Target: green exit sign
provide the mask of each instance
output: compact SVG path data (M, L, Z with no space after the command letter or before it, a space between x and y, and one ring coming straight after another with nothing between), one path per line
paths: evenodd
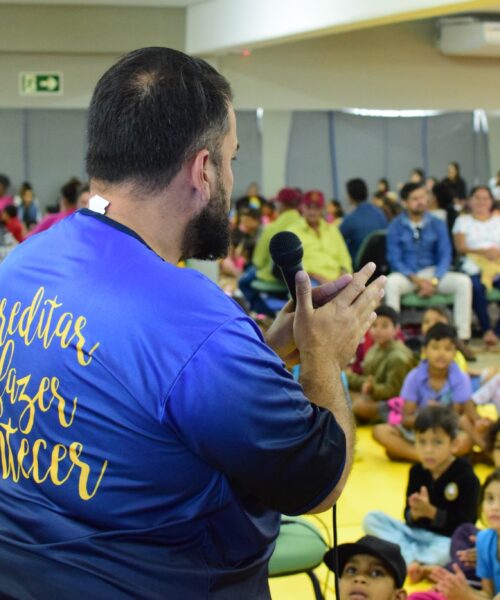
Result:
M56 95L60 95L64 92L62 86L63 82L62 73L30 72L23 72L19 74L19 82L20 94L24 96Z

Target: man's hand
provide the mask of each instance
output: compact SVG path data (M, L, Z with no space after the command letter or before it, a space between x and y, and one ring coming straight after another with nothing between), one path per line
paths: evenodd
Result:
M366 283L375 270L375 265L371 262L353 275L352 282L339 292L333 301L315 308L312 301L310 280L305 272L299 272L296 277L297 305L294 315L293 333L296 344L300 354L306 353L321 361L328 360L333 361L342 369L348 365L361 339L376 318L374 310L379 304L382 297L386 278L382 276L365 288Z
M419 288L418 295L422 297L430 297L436 293L436 288L429 279L419 279L418 288Z
M291 299L278 314L270 327L265 334L265 338L268 345L276 352L289 368L300 362L300 356L293 335L294 309L294 303ZM351 283L352 279L351 275L346 274L334 281L326 283L322 285L312 289L312 297L313 307L317 308L326 304L334 299L341 290Z

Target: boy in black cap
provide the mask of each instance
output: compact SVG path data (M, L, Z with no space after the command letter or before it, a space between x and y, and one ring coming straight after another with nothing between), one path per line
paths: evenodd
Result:
M406 565L398 545L386 541L367 534L356 542L343 544L338 547L338 560L340 579L340 600L406 600L407 595L402 586L406 577ZM325 555L325 562L330 569L334 570L333 549Z

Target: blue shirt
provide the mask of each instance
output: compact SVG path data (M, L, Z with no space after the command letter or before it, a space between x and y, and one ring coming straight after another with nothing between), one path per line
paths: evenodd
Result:
M421 229L418 233L414 231L406 214L401 214L390 223L387 233L387 258L391 271L401 273L406 276L414 274L427 267L435 266L435 277L442 278L451 265L452 253L448 231L444 222L430 214L426 213L421 224Z
M418 408L426 406L431 399L441 404L448 405L467 402L472 397L472 387L470 379L468 375L462 372L456 363L452 362L448 370L448 378L441 390L434 390L429 384L429 366L427 360L423 360L418 366L408 373L404 381L401 392L401 397L408 401L416 403Z
M500 562L498 558L498 536L496 531L492 529L487 529L478 532L476 544L477 552L477 557L476 574L481 579L488 579L493 581L495 594L500 593Z
M0 595L41 600L74 598L75 589L93 599L268 598L267 565L279 527L279 512L304 513L323 500L338 482L345 460L345 437L331 414L311 404L278 358L265 344L258 328L227 295L201 274L166 263L132 231L85 209L20 245L0 267L0 487Z
M369 202L362 202L348 215L344 218L340 226L340 230L344 238L349 251L353 260L355 260L358 251L365 238L372 232L376 230L387 228L387 219L381 210Z

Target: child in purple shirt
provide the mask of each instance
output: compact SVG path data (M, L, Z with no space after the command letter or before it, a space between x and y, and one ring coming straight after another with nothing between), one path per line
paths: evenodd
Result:
M470 379L467 374L463 373L454 361L456 350L456 329L440 322L429 329L425 338L424 347L427 358L408 374L404 381L400 396L403 400L402 421L399 425L383 424L374 427L373 438L384 447L389 458L399 460L419 461L414 446L413 426L418 410L431 404L452 405L459 414L474 411L471 399L472 389ZM457 454L462 455L471 451L472 442L469 434L461 430L457 436L458 448Z

